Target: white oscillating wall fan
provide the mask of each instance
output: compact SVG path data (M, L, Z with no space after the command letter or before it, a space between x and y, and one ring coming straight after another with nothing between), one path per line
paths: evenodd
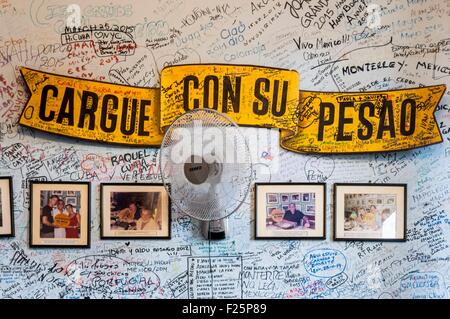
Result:
M179 116L166 131L160 150L160 169L163 182L174 205L184 213L195 219L202 221L202 234L209 239L220 239L225 238L227 226L226 218L234 212L241 206L249 192L252 174L252 166L249 149L245 139L237 124L232 121L228 116L211 109L197 109Z

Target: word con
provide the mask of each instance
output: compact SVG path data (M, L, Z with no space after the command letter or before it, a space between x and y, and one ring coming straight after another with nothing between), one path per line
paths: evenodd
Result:
M231 101L233 112L239 113L241 101L241 92L242 80L241 76L235 76L233 84L231 76L223 76L221 84L219 81L219 77L214 75L207 75L201 81L198 76L193 75L189 75L183 78L184 87L183 94L183 105L186 112L200 107L213 109L217 110L219 105L219 91L222 90L222 112L228 112L228 100ZM269 109L274 116L280 116L284 115L286 111L287 97L289 85L289 81L272 80L268 78L257 78L254 85L254 96L257 101L253 101L253 113L257 115L264 115L268 113ZM202 98L195 98L192 89L198 90L196 95L202 95ZM272 97L271 100L263 93L271 93ZM198 89L203 90L199 94Z

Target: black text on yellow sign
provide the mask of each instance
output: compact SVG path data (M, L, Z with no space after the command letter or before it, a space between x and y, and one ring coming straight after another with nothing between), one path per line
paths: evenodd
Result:
M159 89L132 87L86 80L46 73L25 68L21 68L22 73L31 92L31 96L20 118L20 124L47 132L90 140L129 145L160 145L162 137L159 127Z
M23 68L22 73L31 92L31 96L20 118L20 124L48 132L104 142L141 146L159 146L162 139L163 132L179 115L197 108L210 108L226 114L239 124L247 126L280 128L281 146L294 152L309 153L356 153L403 150L442 142L442 137L434 117L434 111L445 90L444 85L410 89L377 92L349 93L298 91L299 76L296 71L256 66L211 64L207 65L184 65L165 68L161 74L161 88L138 88L61 76Z
M165 127L169 125L181 114L196 108L209 108L224 113L241 125L261 127L273 127L286 129L292 131L296 129L296 122L292 117L298 105L298 88L299 76L296 71L284 70L264 67L225 65L183 65L185 66L170 67L163 69L161 76L161 126Z
M410 149L442 142L442 136L434 116L434 112L446 88L444 84L426 87L399 90L357 93L318 92L306 91L299 91L298 130L294 137L281 141L284 147L293 151L309 153L357 153L394 151Z

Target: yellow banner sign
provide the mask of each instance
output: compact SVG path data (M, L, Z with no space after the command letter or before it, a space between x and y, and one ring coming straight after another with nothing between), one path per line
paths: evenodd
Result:
M446 89L445 84L419 88L387 91L356 93L345 93L300 91L298 115L298 129L295 136L282 141L282 146L288 150L309 153L356 153L393 151L410 149L442 142L442 136L434 116L434 111Z
M21 115L20 124L44 131L69 136L112 143L141 146L160 146L164 130L181 114L197 108L210 108L226 114L240 125L249 126L279 128L282 147L295 152L306 153L356 153L404 150L442 142L442 138L434 116L434 111L446 89L445 85L391 91L351 93L298 91L299 76L296 71L257 66L212 64L208 65L183 65L166 67L161 74L161 88L139 88L80 79L46 73L22 67L22 73L32 95Z
M81 79L47 73L22 67L21 72L30 91L31 95L22 113L19 124L47 132L71 137L119 144L136 145L159 146L163 137L159 128L159 112L160 108L159 95L159 89L133 87Z
M210 108L226 114L238 124L248 126L279 128L288 131L287 135L292 135L297 130L297 120L295 116L298 105L298 90L299 76L296 71L284 70L272 68L251 66L221 65L183 65L164 68L161 75L161 124L163 128L168 126L180 115L196 108Z

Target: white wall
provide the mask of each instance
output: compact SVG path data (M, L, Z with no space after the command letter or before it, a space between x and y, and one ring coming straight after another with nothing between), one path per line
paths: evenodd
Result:
M16 228L16 238L0 240L0 297L72 298L83 297L211 297L209 275L188 285L188 279L195 276L207 265L209 249L213 258L213 264L231 271L214 279L214 297L313 298L408 298L413 297L448 298L450 294L450 220L450 91L446 91L436 115L444 137L444 143L416 150L388 154L364 155L307 156L276 149L272 151L272 160L258 158L271 169L256 171L257 181L327 181L327 239L322 241L253 241L253 196L230 218L230 239L209 244L201 238L197 224L174 209L172 213L172 239L168 241L99 241L99 182L160 181L156 175L129 171L126 164L112 164L111 156L142 151L138 148L128 148L83 142L17 127L17 119L28 97L17 68L25 66L55 73L119 83L126 82L134 85L158 86L160 68L169 63L231 63L265 65L299 70L301 89L335 91L397 89L445 83L449 85L450 50L449 33L450 0L373 0L380 17L372 26L361 19L366 10L363 0L325 0L195 1L175 0L153 1L77 1L85 25L95 25L107 23L136 27L132 38L138 46L134 55L127 57L101 57L89 46L72 50L61 42L61 34L69 14L65 10L73 1L40 0L26 1L1 0L0 5L0 175L13 175ZM408 183L408 241L403 243L332 242L330 234L332 184L336 182L370 182ZM92 246L89 250L28 249L28 180L37 177L49 180L92 181ZM396 68L345 74L338 66L332 71L329 62L345 57L346 52L356 63L396 61ZM331 248L333 255L329 271L319 271L311 265L312 253ZM64 274L63 268L71 265L80 266L82 261L103 266L99 275L88 277L81 273ZM127 77L123 69L145 55L144 69L134 77ZM154 160L157 149L149 149L144 160L155 167ZM136 287L143 277L145 281L144 291L132 293ZM133 279L116 282L107 279L124 278L127 271ZM75 284L73 278L84 279L82 286ZM117 267L115 275L107 272ZM228 34L238 33L231 40Z

